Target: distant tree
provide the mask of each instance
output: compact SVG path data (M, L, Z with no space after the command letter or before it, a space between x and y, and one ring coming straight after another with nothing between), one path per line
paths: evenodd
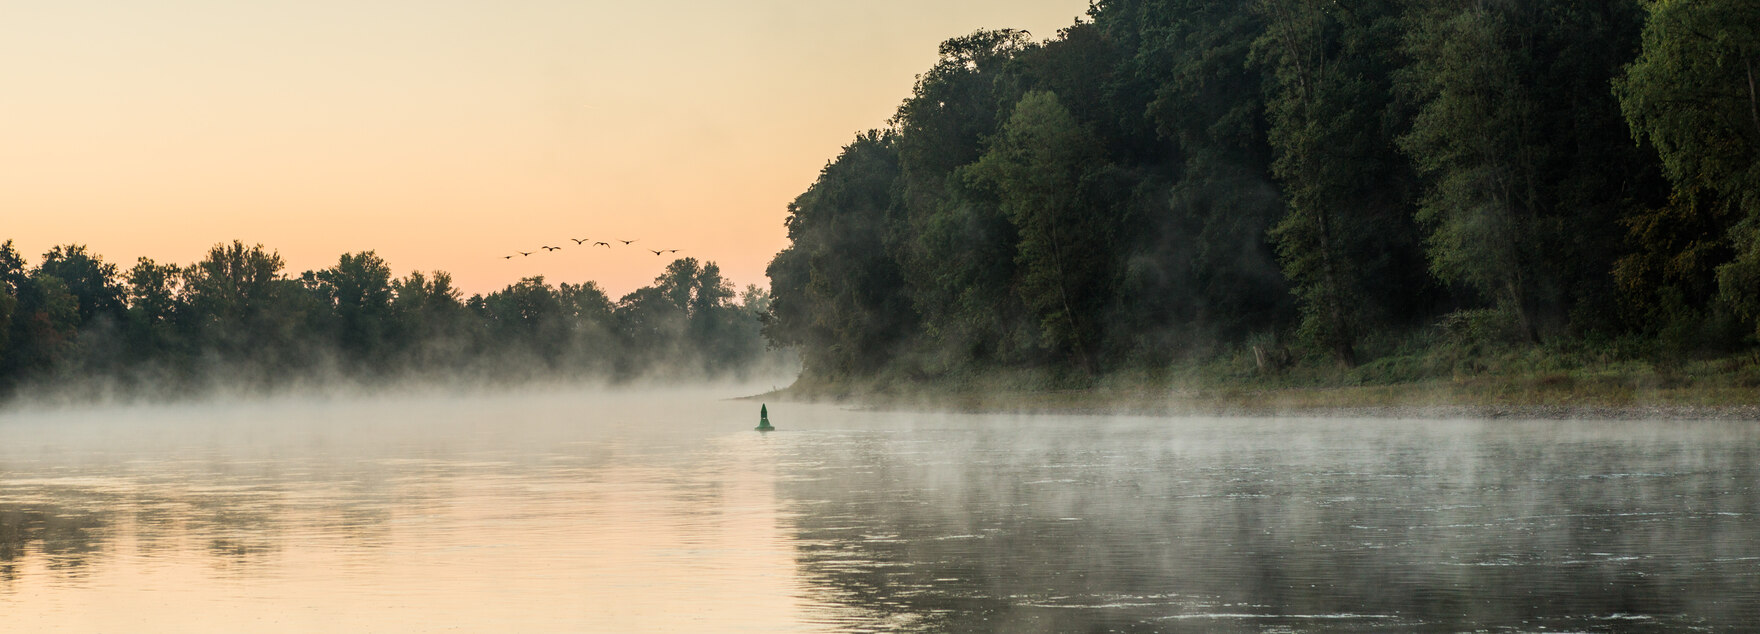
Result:
M15 249L11 240L0 243L0 388L5 386L16 366L10 350L14 337L14 317L18 304L18 294L26 282L25 263Z
M143 256L125 275L128 298L128 334L131 350L136 360L162 360L170 351L176 336L175 321L180 310L178 298L180 268L175 264L161 265Z
M4 288L9 299L0 301L11 305L4 355L0 355L0 380L17 380L34 373L44 373L55 369L72 354L79 324L78 300L69 292L65 282L41 269L29 269L27 263L9 240L0 244L0 288Z
M14 246L12 240L7 240L0 244L0 285L4 285L6 291L15 295L28 282L29 272L27 264Z
M12 351L6 360L9 364L4 373L44 373L54 370L73 354L79 323L78 301L62 280L39 270L24 282L18 297L13 320Z
M248 247L238 241L213 246L205 259L181 269L181 304L189 308L180 325L188 333L197 349L218 355L221 359L261 364L271 371L292 362L286 355L301 355L328 347L328 339L314 337L324 330L313 331L311 320L315 315L314 281L302 282L285 278L281 256L258 245Z
M437 347L454 348L463 344L465 321L465 306L460 293L453 285L451 274L443 271L433 271L430 276L413 270L408 276L393 282L392 319L395 324L399 345L406 350Z
M690 307L689 333L702 369L711 375L721 374L735 369L741 364L750 361L759 351L753 327L755 323L750 315L732 303L735 293L733 286L723 278L717 263L705 262L696 277L697 288Z
M656 286L638 288L619 299L614 313L619 334L629 345L630 357L625 360L624 371L634 373L676 362L683 353L681 347L688 324L688 314L666 290Z
M78 304L79 323L82 328L100 318L120 321L125 310L125 291L120 284L117 267L89 253L84 245L55 246L43 256L37 270L55 277L63 282Z
M597 283L589 281L578 285L566 283L559 285L558 296L564 312L567 316L570 329L569 339L576 366L583 369L607 372L615 370L619 359L626 351L616 337L615 305Z
M5 373L7 365L13 315L17 305L17 300L10 291L0 292L0 387L4 387L7 377Z
M501 291L492 293L485 298L489 321L489 335L491 339L513 345L547 360L554 361L559 351L553 344L566 330L564 311L554 289L540 276L525 278Z
M602 324L607 323L614 308L613 303L596 282L588 281L580 284L563 284L558 288L565 308L570 315L581 321Z
M667 265L662 274L655 279L654 284L664 298L680 312L688 316L695 302L695 298L698 287L698 277L701 273L701 269L696 259L687 257L677 259Z
M647 359L647 365L657 367L669 363L690 365L712 374L728 370L757 351L756 329L742 327L750 317L729 303L734 295L733 287L722 278L718 265L712 262L700 264L692 257L671 261L652 287L641 289L624 297L616 309L616 318L633 351Z
M274 292L274 282L282 277L283 261L277 253L265 251L261 245L247 247L237 240L230 243L213 246L205 259L183 270L182 287L187 300L196 314L204 318L222 322L241 320L265 309Z
M740 307L750 313L755 317L769 313L773 302L773 297L769 291L755 284L748 284L745 289L740 292Z
M335 266L316 272L317 288L340 321L340 342L344 352L368 362L383 360L381 354L393 325L393 293L390 267L372 251L342 255Z

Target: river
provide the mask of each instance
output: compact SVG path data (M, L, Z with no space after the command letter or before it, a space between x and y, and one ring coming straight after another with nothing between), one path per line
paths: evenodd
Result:
M1760 434L1752 423L1029 416L860 411L829 405L768 403L775 432L755 433L758 405L723 390L537 390L492 394L419 393L262 399L166 405L20 409L0 413L0 615L9 631L1030 632L1555 632L1746 631L1760 621Z

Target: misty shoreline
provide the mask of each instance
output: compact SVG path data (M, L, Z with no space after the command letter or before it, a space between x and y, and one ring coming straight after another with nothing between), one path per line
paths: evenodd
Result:
M1115 391L1096 389L1040 391L967 392L903 391L833 394L817 390L791 387L747 397L743 400L803 403L832 403L863 410L1035 415L1262 418L1368 418L1404 420L1569 420L1596 421L1670 420L1679 421L1760 421L1760 402L1734 403L1683 402L1677 393L1654 401L1638 400L1622 403L1598 402L1497 402L1456 397L1419 402L1424 390L1391 393L1399 402L1371 402L1390 393L1343 389L1284 389L1249 392L1192 393L1175 390Z

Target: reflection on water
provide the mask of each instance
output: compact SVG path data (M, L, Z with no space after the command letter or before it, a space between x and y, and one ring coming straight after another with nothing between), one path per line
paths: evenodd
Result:
M547 395L303 401L0 415L0 609L10 629L96 631L431 631L937 631L1081 632L1550 631L1742 631L1760 620L1760 542L1755 431L1741 423L1564 423L957 416L854 412L801 404L772 408L779 433L752 433L753 404L680 393Z
M1502 631L1584 631L1743 630L1760 621L1760 526L1756 514L1754 433L1741 424L1434 422L1390 421L1222 421L950 418L933 425L855 426L802 438L781 490L794 514L803 576L822 603L842 606L843 623L941 631Z

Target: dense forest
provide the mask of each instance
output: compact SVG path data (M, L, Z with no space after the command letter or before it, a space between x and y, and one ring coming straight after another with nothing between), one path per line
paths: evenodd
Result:
M1255 360L1260 372L1293 364L1344 372L1416 349L1439 361L1424 372L1459 372L1463 349L1595 350L1673 358L1751 350L1760 320L1760 4L1746 0L1097 0L1084 18L1046 41L1007 29L949 39L884 129L859 134L788 208L789 247L770 264L773 300L765 335L799 350L811 381L913 381L1013 368L1048 371L1071 381L1232 355Z
M654 283L613 301L594 283L553 285L536 276L485 295L462 296L444 271L395 277L389 265L372 251L342 255L335 266L290 276L277 252L237 242L215 245L201 261L183 267L142 258L126 271L77 245L54 247L32 267L7 240L0 251L0 390L74 388L87 395L96 387L119 395L198 393L214 389L268 391L317 382L368 383L420 378L502 383L551 378L631 379L736 377L754 369L774 370L785 363L761 339L759 315L768 311L768 292L749 286L740 298L716 265L683 257L670 263Z

